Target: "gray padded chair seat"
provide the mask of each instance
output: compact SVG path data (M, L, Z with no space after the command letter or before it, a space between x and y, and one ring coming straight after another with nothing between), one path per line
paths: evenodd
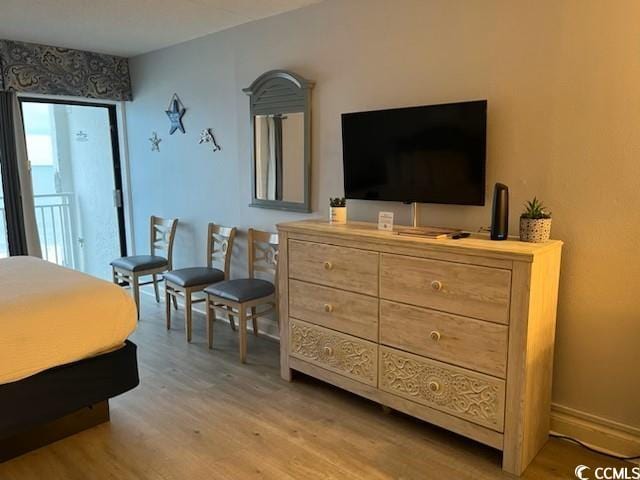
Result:
M265 297L274 293L275 289L274 285L266 280L256 279L235 279L214 284L207 287L204 291L209 294L229 300L241 303L251 300Z
M150 255L141 255L137 256L131 256L119 258L111 262L111 266L128 270L133 272L163 267L168 265L168 261L165 257Z
M191 267L189 268L178 269L167 273L164 276L165 280L181 287L188 287L200 285L211 284L225 280L224 272L216 268L202 267Z

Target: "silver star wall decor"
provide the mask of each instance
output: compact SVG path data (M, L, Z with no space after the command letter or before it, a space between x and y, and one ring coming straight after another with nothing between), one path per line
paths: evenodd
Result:
M172 135L176 130L180 130L183 134L186 133L182 122L182 118L186 112L186 108L184 106L176 93L174 93L170 101L168 109L165 112L168 117L170 121L170 127L169 134Z
M158 137L157 132L154 131L149 139L151 143L151 149L152 153L154 151L159 152L160 150L160 143L162 139Z
M211 128L206 128L201 131L200 137L199 144L208 143L212 145L213 153L222 150L221 146L217 142L213 132Z

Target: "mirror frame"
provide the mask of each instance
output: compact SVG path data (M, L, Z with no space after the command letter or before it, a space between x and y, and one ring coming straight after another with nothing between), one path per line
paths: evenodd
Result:
M253 207L309 213L311 209L311 93L314 83L292 72L284 70L272 70L260 75L249 87L242 89L250 98L251 165L252 199L249 206ZM259 115L272 115L279 113L304 113L304 169L304 191L303 202L292 202L281 200L272 200L258 199L256 193L255 117Z

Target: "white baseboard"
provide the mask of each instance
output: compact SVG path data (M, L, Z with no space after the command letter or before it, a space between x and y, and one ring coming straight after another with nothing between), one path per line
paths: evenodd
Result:
M640 455L640 428L627 425L565 406L553 403L551 411L551 431L560 434L576 438L592 446L604 451L618 455L627 456L633 456Z

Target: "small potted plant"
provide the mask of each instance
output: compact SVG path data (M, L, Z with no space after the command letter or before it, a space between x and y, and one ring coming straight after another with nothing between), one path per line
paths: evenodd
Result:
M551 225L551 214L542 203L535 196L533 200L526 202L525 209L520 218L520 240L525 242L538 243L547 241L550 237Z
M345 198L330 198L330 223L337 224L347 224L347 215L346 202Z

